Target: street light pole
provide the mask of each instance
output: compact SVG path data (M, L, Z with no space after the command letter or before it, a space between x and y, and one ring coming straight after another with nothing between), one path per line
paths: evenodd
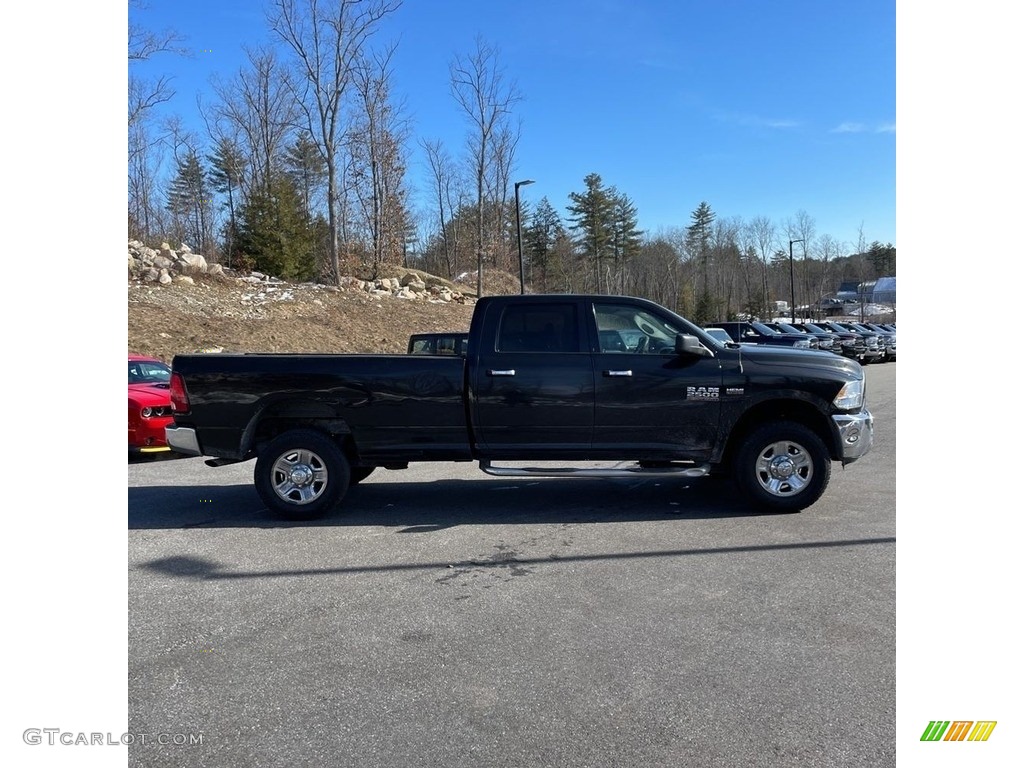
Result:
M794 243L804 243L804 239L790 239L789 244L790 276L791 280L791 322L795 324L795 311L796 307L795 296L795 281L794 272L793 249Z
M519 265L521 290L521 294L525 294L525 275L522 245L522 241L520 213L520 200L519 191L520 187L534 183L533 179L529 179L515 182L514 186L517 230L517 245Z

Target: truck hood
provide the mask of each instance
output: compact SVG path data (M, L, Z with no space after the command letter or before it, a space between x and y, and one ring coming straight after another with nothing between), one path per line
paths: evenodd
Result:
M797 349L783 346L751 345L744 344L739 348L727 348L728 359L761 365L794 367L822 373L830 372L844 379L856 379L863 378L863 371L859 363L851 359L820 350Z

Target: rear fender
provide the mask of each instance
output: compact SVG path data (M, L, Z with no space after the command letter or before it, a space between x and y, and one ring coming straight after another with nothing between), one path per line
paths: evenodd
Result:
M240 443L242 456L252 458L257 452L259 445L290 429L302 427L313 427L332 436L343 435L350 435L351 431L345 419L341 418L334 407L326 403L313 400L291 398L293 399L280 399L263 405L253 416L244 429Z

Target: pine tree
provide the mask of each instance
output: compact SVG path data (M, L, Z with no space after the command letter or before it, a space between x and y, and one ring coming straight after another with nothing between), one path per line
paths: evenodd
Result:
M318 147L307 132L302 132L287 150L284 158L284 162L288 172L300 193L307 216L312 219L313 211L312 199L316 190L322 186L326 178L326 164Z
M571 224L569 228L576 234L576 242L584 260L590 260L594 271L597 292L601 292L601 281L603 270L603 262L612 257L611 244L614 231L614 200L610 191L603 185L601 177L594 172L584 178L586 191L582 193L570 193L569 197L571 204L567 207Z
M182 240L197 248L201 254L207 250L207 234L211 219L211 190L205 169L194 151L190 151L185 157L177 162L177 170L167 195L167 210L176 218Z
M710 243L712 232L711 226L716 216L707 202L702 201L696 210L692 212L691 217L692 224L687 227L686 246L692 257L696 259L701 271L701 275L703 284L699 292L699 296L709 295L709 288L708 271L710 251Z
M869 247L867 253L867 257L873 268L874 273L876 277L891 276L895 274L895 263L896 253L895 248L891 243L883 246L879 241L873 241Z
M310 280L317 274L318 228L317 221L311 222L306 215L300 193L291 177L281 171L271 174L266 189L254 187L240 213L239 249L258 271L291 280Z
M229 216L224 228L225 236L225 249L227 256L227 265L230 269L237 242L238 226L236 212L236 201L240 198L242 181L244 177L246 162L241 150L230 138L222 137L218 142L213 154L207 157L211 165L209 176L211 186L216 192L225 195Z
M557 258L555 247L558 240L565 237L565 228L558 214L546 196L538 202L529 224L524 229L524 252L529 264L530 283L537 289L538 285L541 291L548 291L549 274L558 267L554 262Z
M613 210L612 215L613 229L612 250L615 268L616 286L619 293L623 293L629 264L640 251L643 233L638 227L636 205L624 194L615 192L613 198Z

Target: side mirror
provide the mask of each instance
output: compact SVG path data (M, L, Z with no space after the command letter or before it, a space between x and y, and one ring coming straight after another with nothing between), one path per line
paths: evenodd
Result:
M713 353L700 343L698 338L692 335L679 333L675 336L675 351L678 355L682 355L702 357L712 357Z

